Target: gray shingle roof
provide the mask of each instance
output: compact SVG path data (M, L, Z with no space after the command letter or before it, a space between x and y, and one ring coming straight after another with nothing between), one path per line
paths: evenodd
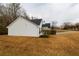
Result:
M29 20L32 22L36 24L36 25L40 25L40 24L42 20L43 19L32 19L34 20Z

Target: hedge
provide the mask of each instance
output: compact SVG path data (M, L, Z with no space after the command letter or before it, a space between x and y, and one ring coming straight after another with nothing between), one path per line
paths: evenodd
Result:
M56 35L56 30L52 30L51 29L50 34Z
M8 29L3 27L0 27L0 35L3 35L8 34Z

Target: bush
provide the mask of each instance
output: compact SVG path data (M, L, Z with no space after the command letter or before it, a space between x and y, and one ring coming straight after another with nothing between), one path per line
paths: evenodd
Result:
M52 30L51 29L50 34L52 34L56 35L56 30Z
M50 32L47 30L42 30L43 33L44 34L39 36L43 38L48 38Z
M8 34L8 29L3 27L0 27L0 35Z
M48 35L47 35L43 34L45 35L40 35L41 38L48 38Z

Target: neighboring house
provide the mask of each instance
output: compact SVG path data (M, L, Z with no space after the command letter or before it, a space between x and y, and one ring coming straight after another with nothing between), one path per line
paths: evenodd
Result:
M42 21L42 19L35 19L29 20L22 17L19 17L7 26L8 30L8 35L21 36L28 36L39 37L41 33Z
M42 30L50 30L51 28L50 23L46 23L42 25Z

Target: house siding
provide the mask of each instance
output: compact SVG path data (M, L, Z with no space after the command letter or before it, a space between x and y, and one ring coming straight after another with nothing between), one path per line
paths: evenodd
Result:
M15 22L11 24L8 28L8 35L21 36L28 36L39 37L39 27L38 27L30 22L30 21L27 20L22 18L18 18L18 19L14 21Z
M43 35L42 28L43 20L42 20L39 26L39 35Z

